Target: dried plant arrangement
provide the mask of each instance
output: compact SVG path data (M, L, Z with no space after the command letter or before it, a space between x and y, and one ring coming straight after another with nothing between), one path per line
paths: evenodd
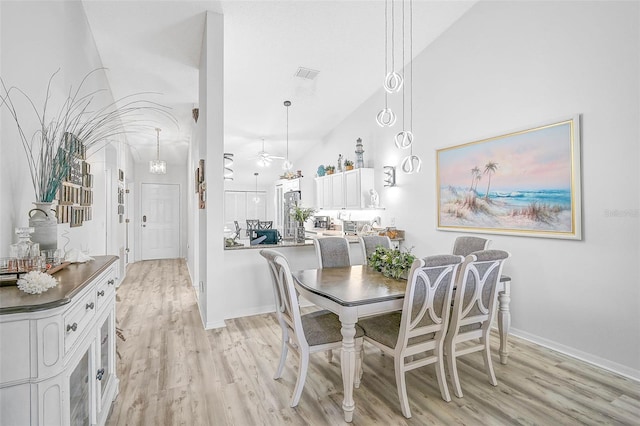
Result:
M84 93L84 88L88 80L96 73L105 68L98 68L91 71L84 76L77 88L70 87L67 96L56 113L49 113L49 102L52 95L52 82L60 70L53 73L49 79L44 102L41 109L37 107L30 96L22 90L14 86L7 87L4 80L0 77L0 107L5 106L15 122L20 140L26 156L37 202L52 202L56 195L59 186L69 171L79 142L85 150L102 147L120 135L155 126L144 118L146 114L151 113L170 118L177 126L177 121L170 112L168 107L141 98L152 93L138 93L126 96L103 106L97 106L96 96L107 89L98 89ZM29 135L27 130L23 125L22 112L19 112L13 98L16 94L24 98L37 119L37 129Z

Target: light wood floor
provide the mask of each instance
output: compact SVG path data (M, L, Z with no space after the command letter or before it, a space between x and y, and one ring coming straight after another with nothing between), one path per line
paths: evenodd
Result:
M295 384L298 357L290 351L283 377L277 381L272 379L279 356L280 331L274 313L225 321L227 328L205 331L202 325L184 261L179 260L142 261L129 267L127 277L118 289L117 322L127 341L118 341L120 390L107 425L342 425L342 386L339 357L329 364L323 354L312 354L308 376L298 408L287 406ZM464 398L445 403L440 397L432 365L407 373L407 384L413 418L405 419L400 412L393 369L393 360L370 346L366 349L364 377L360 388L353 393L356 403L353 425L452 425L533 425L640 424L640 384L517 338L511 338L509 365L500 365L497 355L497 338L493 338L494 364L499 384L495 388L488 383L479 353L460 358L459 365Z

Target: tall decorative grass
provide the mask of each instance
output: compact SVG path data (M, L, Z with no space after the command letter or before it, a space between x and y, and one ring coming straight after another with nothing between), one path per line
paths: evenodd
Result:
M50 114L49 103L51 96L52 82L60 70L53 73L48 81L45 99L41 109L36 106L29 95L15 86L8 87L0 77L0 106L6 107L14 120L27 160L37 202L53 202L59 186L66 177L74 160L73 145L79 141L87 149L103 146L118 136L138 130L155 127L146 118L148 113L159 114L169 118L177 124L168 107L141 98L145 93L138 93L126 96L103 106L96 106L95 95L107 89L99 89L83 93L84 86L89 78L104 68L99 68L91 71L85 75L76 89L70 87L66 98L57 112ZM17 110L13 98L17 94L26 100L37 120L37 129L29 136L22 124L22 113Z

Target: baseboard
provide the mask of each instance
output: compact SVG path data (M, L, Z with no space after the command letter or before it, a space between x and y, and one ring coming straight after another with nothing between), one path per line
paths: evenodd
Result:
M224 319L231 319L244 317L265 314L275 312L275 308L274 304L271 304L263 306L255 307L248 309L239 310L232 313L227 314Z
M222 328L226 327L226 322L225 324L224 320L220 320L222 321L217 321L207 322L205 326L205 330L208 330Z
M518 329L510 328L509 334L553 350L596 366L636 381L640 382L640 371L629 367L579 350L526 332Z

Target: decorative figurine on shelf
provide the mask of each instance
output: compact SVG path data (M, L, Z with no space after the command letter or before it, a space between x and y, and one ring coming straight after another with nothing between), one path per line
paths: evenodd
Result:
M344 163L345 169L346 171L353 170L354 168L354 164L352 160L346 159Z
M369 190L370 196L370 207L374 208L378 208L379 206L379 196L377 192L373 188Z
M337 166L337 170L338 172L342 172L343 171L342 160L342 154L339 154Z
M325 176L326 172L325 167L322 165L320 165L317 170L317 176L320 177Z
M361 138L358 138L357 140L355 153L356 155L356 159L355 168L364 168L364 164L363 155L364 152Z

